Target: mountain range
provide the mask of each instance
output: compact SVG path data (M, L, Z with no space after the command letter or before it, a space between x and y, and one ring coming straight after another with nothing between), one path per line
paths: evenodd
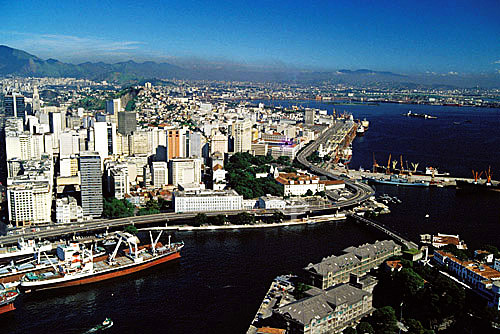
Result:
M54 59L43 59L22 50L12 48L4 45L0 45L0 76L70 77L112 81L120 83L127 83L150 79L181 79L204 80L239 81L309 82L330 81L334 83L363 84L384 83L409 86L422 85L439 86L472 87L479 86L488 88L495 87L500 87L500 73L496 74L466 75L429 73L417 75L407 75L394 73L386 71L376 71L367 69L353 70L342 69L337 71L311 71L292 69L276 69L262 68L231 64L219 64L199 66L193 65L176 65L171 63L150 61L142 62L129 61L110 64L102 62L86 62L78 64L65 63Z

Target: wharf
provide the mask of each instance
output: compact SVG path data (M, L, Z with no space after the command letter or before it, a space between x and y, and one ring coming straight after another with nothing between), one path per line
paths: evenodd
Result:
M475 181L472 179L455 177L451 176L437 176L433 177L430 175L412 175L407 179L410 181L416 181L429 182L430 186L443 187L456 187L456 180L461 180L471 182ZM364 177L376 178L378 179L389 180L391 175L383 173L374 173L368 170L348 170L344 168L338 168L330 166L327 167L329 171L333 174L350 178L356 180L360 180ZM408 177L405 174L404 177Z

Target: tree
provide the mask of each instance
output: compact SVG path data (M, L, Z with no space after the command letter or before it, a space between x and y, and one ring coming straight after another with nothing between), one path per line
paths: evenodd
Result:
M372 326L367 322L363 321L364 322L360 322L358 326L356 328L358 334L374 334L375 332Z
M311 190L309 189L308 189L305 194L305 196L312 196L313 194Z
M420 322L420 321L413 319L408 319L408 320L406 323L406 324L408 328L408 334L424 334L425 332L425 330L423 326Z
M290 158L287 156L279 156L277 159L277 163L281 165L284 165L289 166L290 164Z
M136 235L138 233L138 229L133 225L128 225L124 228L124 232L131 233L129 234Z
M120 218L134 216L135 206L128 201L124 199L120 200L113 197L111 198L105 198L103 204L103 216L109 218Z
M276 211L278 212L274 212L271 218L271 221L275 223L280 223L285 217L285 215L280 211Z
M208 223L208 218L206 214L202 213L198 213L195 217L193 226L199 226L204 225Z
M357 334L357 333L356 329L355 329L351 327L349 327L345 328L342 332L344 334Z
M408 296L415 296L418 290L420 290L424 285L424 279L410 268L403 268L400 272L396 274L396 278L398 279L403 295Z
M255 221L255 216L247 212L240 212L242 213L238 213L235 217L234 220L236 224L244 225L253 224Z
M398 331L397 320L394 309L389 306L385 306L374 311L371 317L369 317L369 322L372 326L376 333L394 333Z
M146 201L146 206L143 208L139 209L138 213L136 213L140 216L145 215L157 214L160 213L160 207L158 201L154 200L155 199L150 199L147 203Z
M215 225L220 226L225 224L226 220L226 219L225 215L223 215L219 214L219 215L214 216L212 221L213 225Z

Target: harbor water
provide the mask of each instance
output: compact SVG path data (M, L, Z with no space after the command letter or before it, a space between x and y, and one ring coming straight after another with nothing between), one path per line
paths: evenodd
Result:
M349 246L387 238L382 233L352 222L338 222L268 229L174 233L173 238L186 243L180 260L127 276L86 286L22 295L16 302L17 310L0 316L0 332L5 333L82 333L109 317L115 322L107 333L245 333L272 279L278 275L294 272L312 262L316 262ZM356 118L367 118L371 125L364 137L354 140L352 168L371 167L373 152L379 164L387 161L390 152L395 159L402 153L404 161L419 162L421 167L434 166L458 176L469 177L471 169L483 170L491 166L494 179L500 179L500 109L491 109L383 104L376 106L335 106L336 110L352 112ZM487 243L500 246L498 228L500 224L500 194L461 195L451 188L411 188L379 185L376 190L378 194L386 193L402 200L402 204L389 204L392 213L376 218L416 241L421 233L448 233L459 234L471 248ZM301 105L332 111L334 106L327 103L307 102L263 101L268 105ZM409 110L437 116L436 120L430 120L401 116Z

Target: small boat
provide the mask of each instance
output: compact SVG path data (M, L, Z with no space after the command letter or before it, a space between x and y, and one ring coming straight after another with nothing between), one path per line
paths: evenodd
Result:
M85 332L85 334L89 333L93 333L99 331L107 329L113 326L113 321L110 319L112 318L107 318L100 324L99 324Z
M19 296L19 291L16 287L5 284L0 283L0 314L5 313L11 311L15 309L14 304L15 299Z

